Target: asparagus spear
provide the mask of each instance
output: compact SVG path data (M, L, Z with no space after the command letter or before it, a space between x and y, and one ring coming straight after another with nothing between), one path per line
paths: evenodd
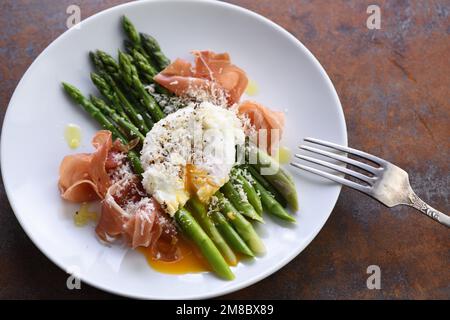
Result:
M96 52L90 51L89 54L90 59L93 64L96 70L97 69L99 71L103 70L105 67L105 66L99 56Z
M126 47L132 46L141 52L151 64L153 60L157 64L158 72L166 67L171 61L163 54L159 45L157 41L152 37L146 34L139 34L135 27L129 19L124 15L122 21L122 26L124 31L132 45L126 43ZM145 50L140 50L143 48Z
M132 23L126 16L123 16L122 22L122 26L124 31L128 38L124 41L124 45L127 50L131 53L133 51L137 51L151 67L153 69L151 75L152 77L159 72L158 66L154 64L154 62L150 55L146 51L142 46L141 37ZM133 54L133 58L135 58L134 56Z
M281 167L279 163L265 152L261 150L255 146L249 146L249 152L256 153L258 160L256 164L252 164L253 167L258 170L264 169L266 167L271 167L269 174L264 175L265 179L277 189L281 193L293 210L298 211L298 201L296 188L292 176Z
M140 52L142 51L135 49L137 48L133 48L129 50L133 58L134 63L139 71L139 74L143 83L154 84L156 92L169 96L174 94L154 81L154 77L158 72L151 63L149 63L147 58Z
M106 98L108 102L112 104L119 114L128 121L130 121L130 120L124 110L116 93L116 92L113 91L111 87L103 77L93 72L91 74L91 79L94 84L102 95Z
M244 168L244 170L250 175L248 178L246 174L246 176L248 180L255 179L272 195L273 195L278 202L284 207L288 204L287 203L286 201L280 193L262 176L258 173L258 170L251 166L247 165L246 165L242 167Z
M129 19L124 16L122 22L122 26L129 39L124 40L124 45L128 52L132 55L135 64L143 81L148 84L153 83L153 77L162 69L160 65L151 58L152 52L150 56L142 46L141 36L138 34L136 29ZM162 86L156 85L155 88L157 92L161 94L172 95L172 93ZM165 60L168 65L170 62L162 53L158 43L153 39L157 46L159 53L156 53L160 60ZM156 45L152 44L153 48Z
M125 130L131 132L131 134L139 138L140 141L143 142L145 138L143 134L140 132L138 128L128 121L116 113L115 110L110 107L101 99L91 95L90 99L93 105L97 107L100 111L109 116L115 122Z
M141 40L141 44L144 49L147 53L155 62L159 68L158 71L160 71L166 68L170 63L170 59L167 58L162 51L159 44L156 39L149 35L148 34L140 33Z
M152 60L147 54L140 44L133 43L133 42L128 39L125 39L124 42L124 46L127 52L130 53L134 50L138 51L145 59L147 62L148 63L154 67L152 61Z
M237 265L237 259L235 255L222 236L219 232L214 224L208 215L208 213L204 205L196 198L192 198L187 202L187 207L193 215L193 216L199 223L203 229L211 239L227 261L231 265Z
M122 143L127 144L128 142L127 138L123 136L104 114L96 107L85 97L82 94L77 88L72 85L63 82L62 84L64 89L75 102L76 102L98 122L102 127L104 129L111 131L114 137L120 139ZM141 165L139 157L135 151L130 150L127 155L133 167L135 173L139 174L143 173L143 169Z
M265 253L265 247L258 235L251 224L239 212L221 192L218 192L215 194L219 201L220 209L223 214L231 223L235 228L238 233L255 255L260 255Z
M140 41L140 36L136 29L130 20L125 16L123 16L122 21L122 26L124 31L132 43L137 44L135 45L140 45L141 39Z
M228 280L233 280L234 275L226 262L212 241L192 216L188 210L181 208L175 214L175 219L181 229L198 247L214 271L221 277Z
M146 59L137 49L133 48L130 52L130 53L133 58L134 63L139 71L140 71L141 76L147 84L152 83L154 83L153 78L158 72Z
M94 74L95 81L98 83L97 87L101 85L108 87L115 100L115 106L123 106L123 108L129 116L129 119L132 119L133 123L140 129L143 134L149 131L149 127L143 118L143 112L140 110L136 110L136 108L131 104L115 82L109 75L104 72L101 73L102 76Z
M119 59L120 73L125 83L130 87L140 100L152 117L155 122L159 121L165 116L158 105L154 99L145 89L143 85L139 79L135 66L131 63L130 59L127 55L120 51L119 52Z
M147 115L145 110L141 109L139 104L131 101L126 96L122 91L119 85L123 83L120 79L118 67L114 59L107 54L101 51L97 51L97 53L90 52L91 59L104 81L109 85L116 95L128 116L138 128L142 128L143 133L147 133L153 125L151 117ZM108 65L110 67L104 67ZM118 80L114 80L115 77Z
M225 196L230 200L233 205L239 212L248 217L259 222L263 222L262 217L257 213L253 207L248 201L249 200L243 198L233 185L228 181L221 189Z
M255 188L259 193L263 205L266 211L271 214L283 220L290 222L296 222L295 218L288 214L281 205L256 179L253 179L252 183Z
M215 210L211 212L211 218L219 231L225 239L226 241L234 251L239 252L248 256L253 257L254 255L253 253L244 241L226 219L220 212Z
M99 62L100 60L103 65L103 67L107 73L113 77L116 81L120 81L120 74L119 76L120 70L119 65L112 56L101 50L97 50L96 52Z
M241 185L247 197L248 201L253 207L258 214L261 215L263 210L261 200L252 184L241 174L239 173L237 169L233 169L230 176L234 177L232 181L232 182L235 186L237 184Z
M141 105L140 103L136 102L136 100L131 97L128 97L128 99L133 106L136 106L132 109L135 109L136 111L137 116L143 120L147 128L150 128L145 132L146 134L149 130L150 131L154 124L152 117L148 113Z
M153 126L153 122L149 122L145 121L144 115L146 114L145 110L141 110L138 104L133 105L127 98L112 78L108 74L104 74L105 80L109 82L112 88L116 93L118 98L120 102L124 107L124 108L130 116L133 121L141 130L144 134L149 131L152 126Z

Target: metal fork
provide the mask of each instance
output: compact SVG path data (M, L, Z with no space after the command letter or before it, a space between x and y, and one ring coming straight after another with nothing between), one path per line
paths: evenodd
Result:
M433 208L420 199L411 188L407 172L387 161L380 158L364 152L325 141L312 138L305 138L304 141L323 146L340 151L366 159L378 165L378 167L374 166L334 153L302 144L299 148L310 152L334 159L359 168L363 170L369 174L363 174L339 165L300 154L295 154L296 158L320 165L334 170L362 181L362 183L357 183L346 178L294 162L290 164L296 167L321 176L357 190L370 196L388 207L393 207L399 205L408 205L418 210L429 217L450 228L450 217L447 215Z

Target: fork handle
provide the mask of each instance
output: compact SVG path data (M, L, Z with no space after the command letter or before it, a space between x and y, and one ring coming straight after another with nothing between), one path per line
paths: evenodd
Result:
M408 198L410 202L406 204L420 211L424 214L438 222L448 227L450 227L450 216L447 215L437 210L430 206L421 199L412 191L411 191L408 197Z

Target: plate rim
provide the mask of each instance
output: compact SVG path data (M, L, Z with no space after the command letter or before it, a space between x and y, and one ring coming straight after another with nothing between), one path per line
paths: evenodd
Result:
M342 133L344 140L344 146L348 145L347 127L342 106L338 95L336 89L321 63L302 42L284 28L267 18L255 12L237 5L225 2L208 0L147 0L143 1L134 1L121 4L106 9L96 13L81 21L79 25L81 27L92 19L93 20L101 16L117 10L118 11L126 7L145 5L147 3L190 3L194 4L199 3L208 3L209 5L231 9L248 15L269 25L285 36L297 46L312 62L319 71L321 76L330 87L334 102L339 106L338 114L339 116L339 121L342 125ZM227 288L201 294L173 297L179 299L206 299L221 296L232 293L250 286L260 281L277 272L300 254L316 237L323 228L331 215L335 207L342 189L342 185L338 185L338 191L332 203L330 211L318 230L311 233L302 246L282 259L275 265L267 271L261 273L257 276L234 286ZM70 34L76 32L76 28L71 28L65 31L50 43L35 59L27 69L16 86L8 104L3 121L0 142L0 166L3 168L5 153L3 140L5 131L8 131L8 121L11 111L10 107L16 98L18 89L26 79L33 71L35 67L46 53L54 46ZM27 236L33 243L47 258L64 272L66 272L65 266L56 261L46 249L32 236L32 232L27 229L19 214L16 213L16 204L10 201L12 192L9 188L8 184L5 179L4 170L1 170L2 178L6 195L12 210L21 227ZM142 294L128 293L107 285L99 284L80 276L80 280L97 289L120 296L141 299L158 299L162 300L171 299L152 295L151 296Z

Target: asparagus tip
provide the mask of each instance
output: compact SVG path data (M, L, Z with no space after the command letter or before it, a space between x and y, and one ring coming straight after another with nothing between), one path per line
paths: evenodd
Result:
M73 90L77 90L74 86L66 82L62 82L62 84L63 88L67 91Z

